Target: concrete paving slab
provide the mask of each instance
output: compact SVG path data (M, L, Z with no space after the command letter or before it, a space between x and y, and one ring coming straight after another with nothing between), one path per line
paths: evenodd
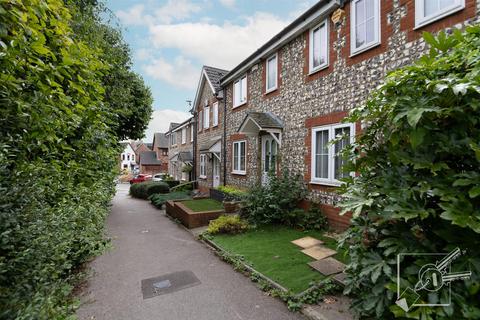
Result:
M332 257L328 257L321 260L314 261L309 263L309 267L310 266L321 273L325 275L327 275L336 274L341 272L345 269L345 265L339 261Z
M334 276L333 279L334 279L340 283L340 284L345 285L346 274L342 272L343 273L340 273Z
M351 303L350 299L344 296L326 296L324 300L316 305L309 305L303 308L302 312L306 315L312 320L353 320L354 318L352 314L349 309Z
M320 260L331 256L336 254L337 252L336 251L326 247L324 246L318 245L302 250L301 251L301 252L315 259L316 260Z
M317 245L320 245L324 243L324 242L315 238L308 236L306 237L305 237L291 241L291 243L292 243L304 249Z

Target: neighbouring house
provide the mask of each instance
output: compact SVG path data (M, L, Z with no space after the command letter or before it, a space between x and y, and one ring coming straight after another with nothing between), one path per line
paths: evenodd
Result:
M159 173L166 172L166 167L167 169L168 164L164 162L157 158L157 155L155 151L145 151L140 153L139 160L140 173L142 174L146 174L153 175Z
M180 124L171 122L169 130L165 135L167 138L169 143L168 156L169 161L168 164L168 172L175 180L186 181L192 181L193 160L193 143L194 131L193 116Z
M164 173L168 173L168 164L169 160L168 156L169 146L168 139L165 133L155 133L154 136L152 146L152 150L156 152L156 158L162 162L162 167L160 171L158 172Z
M421 36L424 31L433 32L453 28L459 28L478 20L480 1L470 0L356 0L349 1L332 0L318 2L229 72L221 78L221 86L225 92L217 92L213 85L202 85L206 92L197 93L196 106L199 111L213 105L217 93L226 100L226 148L224 184L247 187L257 183L268 183L268 171L278 172L286 169L302 175L309 190L309 200L319 202L333 227L344 228L349 224L350 216L338 216L337 202L342 199L335 191L341 177L350 174L342 171L343 159L338 153L361 132L361 123L341 123L349 110L364 103L368 96L382 81L389 71L410 64L429 50ZM335 144L328 143L337 136L344 138ZM200 171L208 178L207 171ZM204 131L200 124L199 134Z
M131 145L134 150L136 160L137 168L139 168L140 164L140 153L148 151L152 151L151 150L147 145L147 144L140 140L135 140L137 141L131 141Z
M208 66L204 66L202 69L193 105L194 117L196 125L196 137L194 137L194 144L195 164L194 175L198 181L197 186L203 192L207 192L210 188L218 187L223 180L224 174L224 168L222 158L224 127L224 106L220 80L228 71ZM195 133L195 128L192 127L191 133Z
M119 164L121 172L122 171L132 172L137 168L136 157L135 152L130 142L128 141L122 141L121 144L124 148L121 154L120 155Z

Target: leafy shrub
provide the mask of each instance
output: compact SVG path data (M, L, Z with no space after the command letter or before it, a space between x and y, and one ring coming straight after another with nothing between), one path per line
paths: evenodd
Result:
M386 81L365 105L355 110L347 121L369 123L368 127L346 153L350 161L349 171L359 172L358 176L350 177L344 190L346 200L342 205L345 211L352 211L355 218L341 245L349 249L351 262L347 267L348 274L346 292L356 294L353 304L354 311L361 317L385 319L395 317L422 319L480 319L480 313L480 192L480 124L480 26L468 27L464 35L457 32L448 37L441 32L437 38L425 33L425 39L432 47L431 51L414 65L395 71L388 76ZM453 265L460 270L472 270L471 280L457 281L451 285L452 303L447 307L416 308L407 314L395 304L397 285L396 279L397 255L401 253L448 252L457 246L468 253L458 257ZM409 266L400 277L402 287L415 287L420 266L426 262L425 257L411 261L400 255L400 263ZM429 293L428 299L439 301L441 291Z
M169 191L169 187L167 183L161 182L148 181L146 182L138 183L130 185L130 195L133 197L142 199L146 199L153 194L158 193L168 193Z
M166 202L170 200L174 200L191 199L190 193L189 192L181 191L175 191L177 192L173 192L165 194L154 194L149 197L149 199L153 205L160 209L162 209L162 207Z
M165 183L170 187L168 188L172 188L178 186L180 183L180 181L176 180L167 180L169 179L162 181Z
M210 234L216 234L220 233L231 234L236 234L244 232L248 229L248 223L240 218L238 215L223 215L218 218L214 220L210 221L207 231Z
M232 186L218 186L220 187L215 188L225 194L225 196L224 200L229 201L239 201L245 198L247 194L247 192L243 190L236 188Z
M299 202L305 197L307 192L301 175L292 175L287 171L283 171L281 176L270 174L269 184L265 186L257 186L251 189L247 194L245 199L245 203L242 209L242 214L250 221L257 224L282 223L289 212L297 208Z
M318 206L312 205L310 209L306 211L302 209L295 209L287 213L284 218L282 222L287 225L305 230L324 230L328 228L328 221L325 215L323 214Z
M189 191L193 190L193 183L189 182L185 183L179 184L178 185L172 188L171 187L171 191Z

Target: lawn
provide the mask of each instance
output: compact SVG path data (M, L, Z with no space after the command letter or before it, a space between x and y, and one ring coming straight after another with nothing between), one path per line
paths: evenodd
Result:
M315 260L302 253L300 248L291 243L291 241L307 236L311 236L324 241L326 246L336 250L336 242L333 238L324 237L322 231L301 231L281 226L268 226L248 231L245 233L237 235L217 235L213 236L213 241L228 252L241 255L245 257L246 262L258 271L292 291L297 293L303 291L309 287L310 282L324 279L324 276L310 267L307 263ZM334 257L339 260L345 262L346 258L339 252Z
M201 199L199 200L192 200L182 201L181 203L183 204L190 209L195 212L211 211L216 210L222 210L223 206L221 202L211 199Z

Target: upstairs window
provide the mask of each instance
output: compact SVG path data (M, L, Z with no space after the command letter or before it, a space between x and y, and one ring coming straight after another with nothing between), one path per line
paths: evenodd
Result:
M273 91L277 89L277 85L278 65L278 56L279 55L275 54L274 55L267 59L266 66L266 91L267 93Z
M186 133L187 135L186 127L182 128L181 134L181 138L182 144L185 144L186 142Z
M380 42L380 0L354 0L351 4L351 54L359 53L379 44Z
M343 171L343 167L345 164L345 160L341 154L342 150L353 142L354 132L354 124L337 124L333 125L328 125L312 129L312 155L311 182L329 185L338 185L342 182L338 180L349 175L349 173ZM331 141L341 137L340 140L333 143Z
M203 110L199 111L198 118L198 131L200 132L202 130L203 126L203 111L201 111Z
M233 107L236 107L241 105L247 102L247 76L245 75L235 82L234 83L233 101L234 101Z
M177 133L173 132L171 134L171 145L174 146L176 145L176 134Z
M212 120L212 125L215 126L213 127L218 126L218 121L219 113L218 106L218 102L215 102L213 105L213 111L212 109L213 116L212 114L213 119Z
M328 52L329 48L328 33L328 20L326 20L321 23L315 27L310 30L309 43L309 69L310 73L317 71L327 66L328 66Z
M193 122L190 126L190 142L193 142L194 134L194 129Z
M133 161L135 161L135 156L136 155L132 154L131 159Z
M415 23L416 27L420 27L442 18L453 13L465 8L465 0L416 0L415 3Z
M204 110L204 128L207 129L210 127L210 107L205 107Z
M125 154L122 154L122 161L125 161Z

